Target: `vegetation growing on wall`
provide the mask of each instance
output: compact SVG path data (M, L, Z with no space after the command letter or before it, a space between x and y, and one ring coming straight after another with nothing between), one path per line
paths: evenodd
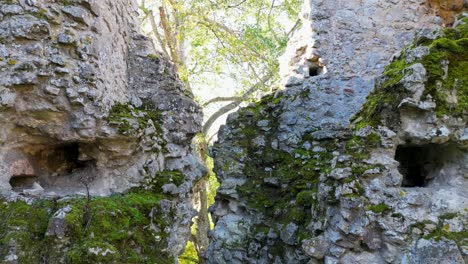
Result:
M10 251L17 255L19 263L40 263L44 260L48 263L68 263L72 264L91 263L173 263L173 257L161 250L167 248L166 239L168 235L166 227L172 224L166 221L171 218L160 209L160 202L166 197L155 192L140 190L133 190L125 194L91 198L89 205L91 212L89 221L84 221L84 209L87 202L86 198L74 197L66 198L59 200L41 200L29 204L22 201L12 202L0 201L0 218L4 220L0 225L0 255L8 257ZM53 226L54 214L60 209L66 209L63 220L62 227L63 233L57 234L59 228Z
M382 124L393 128L399 120L397 115L400 102L411 94L402 84L403 77L408 76L411 70L411 66L420 62L426 70L427 76L423 97L423 101L432 98L436 104L436 113L439 117L446 115L461 117L467 114L468 104L468 76L466 72L468 65L468 18L463 18L463 22L454 28L445 28L435 40L423 37L415 41L413 45L402 52L401 56L393 61L384 71L383 77L377 84L374 92L369 95L360 112L355 116L356 130L369 125L375 127ZM428 47L428 53L419 60L409 61L409 49L417 46Z
M296 227L294 245L300 245L302 240L310 236L313 231L309 225L310 221L320 222L326 210L323 206L325 198L328 205L339 205L341 200L363 200L364 190L361 180L362 174L368 170L380 167L363 162L370 157L370 149L380 147L381 141L380 135L376 133L370 133L364 136L345 136L341 138L317 140L306 133L297 144L297 149L291 152L282 150L273 142L278 140L279 119L281 100L291 100L291 98L285 98L268 95L258 102L240 110L237 117L230 126L237 128L234 136L237 140L233 142L234 146L240 148L236 152L239 156L232 159L242 160L243 168L242 173L246 180L245 184L237 186L237 191L241 199L241 203L245 203L252 215L263 221L255 223L252 227L251 237L241 243L255 242L260 233L266 236L271 231L280 235L292 222ZM283 256L290 244L282 243L278 243L269 247L269 254L276 256ZM385 213L392 210L386 204L370 205L365 209L373 213ZM330 175L334 169L349 169L349 176L339 179L333 179ZM340 196L335 195L337 186L347 186L348 191ZM258 123L269 123L266 129L258 134ZM341 161L337 161L337 157L334 151L350 157ZM230 161L226 161L221 165L226 173L230 170ZM319 193L324 187L319 184L325 184L329 190L328 194Z

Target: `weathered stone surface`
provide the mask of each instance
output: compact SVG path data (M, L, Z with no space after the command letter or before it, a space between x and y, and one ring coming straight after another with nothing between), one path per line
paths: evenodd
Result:
M17 38L22 38L34 40L39 40L47 38L50 36L50 26L48 22L37 18L31 15L26 15L22 16L14 16L7 20L1 23L8 23L9 28L11 31L11 35ZM5 37L9 37L6 34Z
M401 261L403 263L438 263L461 264L465 262L460 252L457 247L456 243L452 241L437 241L431 240L421 239L416 241L413 247L407 255L405 255Z
M240 110L229 117L226 126L222 127L212 151L215 159L215 171L221 184L212 213L215 224L206 258L208 263L379 263L462 263L466 262L467 220L467 169L466 127L468 116L466 105L468 84L466 72L466 15L460 16L455 28L442 28L443 21L425 1L311 1L307 2L303 29L295 34L282 61L283 88ZM229 243L234 234L238 241ZM231 228L241 224L245 229Z
M143 261L152 262L159 253L161 261L171 261L182 252L190 233L191 218L194 214L190 201L193 184L203 175L205 170L192 150L191 139L201 130L202 112L190 93L178 78L173 65L154 50L150 40L140 34L136 3L131 0L72 0L68 1L14 0L0 2L0 164L0 193L7 200L1 200L0 227L0 262L15 263L71 263L122 263ZM137 260L130 261L127 250L119 246L128 243L127 248L137 254ZM27 210L33 212L34 225L24 221ZM106 196L87 200L88 191L91 197ZM66 215L61 208L70 208ZM55 205L48 199L59 200ZM127 219L125 224L118 219Z

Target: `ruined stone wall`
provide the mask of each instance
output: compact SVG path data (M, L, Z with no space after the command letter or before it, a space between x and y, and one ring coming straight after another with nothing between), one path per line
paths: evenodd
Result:
M194 154L191 145L192 137L201 130L201 110L178 78L173 66L154 50L150 41L138 33L139 27L136 2L129 0L107 0L103 1L83 0L56 1L42 0L1 0L0 6L0 192L3 197L0 216L0 258L2 263L105 263L139 263L158 260L172 262L175 256L183 251L189 235L193 211L190 204L190 192L194 182L202 176L205 170ZM103 198L83 199L88 193L92 196L110 196Z
M395 55L406 45L411 42L416 31L423 28L432 29L442 24L442 20L435 16L424 0L413 0L411 1L310 1L305 4L304 11L304 25L292 38L284 55L280 60L284 87L297 87L293 89L286 89L286 92L299 89L300 85L305 90L311 87L318 87L304 108L304 113L298 113L294 104L290 106L291 116L294 111L298 123L303 123L320 130L324 133L328 128L345 127L348 123L350 117L360 108L365 98L374 87L375 79L384 69L391 59ZM287 109L284 117L288 118Z
M424 1L308 1L305 5L302 28L293 37L282 60L283 88L229 116L226 126L222 127L213 149L215 160L215 172L221 184L212 211L216 227L211 233L211 243L206 256L209 263L464 263L467 257L466 246L467 171L466 126L467 122L466 33L466 17L453 18L455 28L438 16L439 12L431 3ZM464 9L456 5L451 12L456 15Z

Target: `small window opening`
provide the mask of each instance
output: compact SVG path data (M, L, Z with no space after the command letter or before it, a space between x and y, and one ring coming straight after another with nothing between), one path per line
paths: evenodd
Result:
M320 63L319 58L317 57L309 60L307 60L308 64L308 73L309 77L312 77L321 75L326 73L326 68L324 64Z
M445 162L444 162L451 153L451 148L446 146L435 144L426 144L424 145L401 145L397 147L395 158L399 163L399 167L398 168L403 177L402 187L426 187L439 173Z
M320 67L318 67L318 65L316 66L310 66L309 69L309 76L311 77L318 76L320 73Z
M34 183L38 181L38 180L37 176L33 175L18 175L12 177L9 182L14 192L15 191L20 192L24 190L25 189L29 189L33 187Z

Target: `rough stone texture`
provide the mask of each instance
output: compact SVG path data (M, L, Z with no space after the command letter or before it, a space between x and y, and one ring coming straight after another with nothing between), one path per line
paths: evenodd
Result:
M64 196L90 194L94 196L107 196L136 188L162 195L154 205L155 210L141 209L146 221L151 216L151 221L168 224L161 230L165 244L158 244L158 252L164 251L173 257L181 252L190 233L189 228L193 214L190 204L190 193L193 183L203 175L204 169L192 151L191 140L201 129L201 110L178 78L173 66L153 49L150 41L138 33L137 4L130 0L71 0L67 1L25 0L1 1L0 3L0 124L0 193L13 204L3 210L15 210L14 205L25 202L32 206L42 199L57 199ZM20 228L10 224L0 235L0 258L8 263L36 263L32 252L28 258L23 254L25 249L17 232ZM67 212L67 204L60 202L62 209L51 206L48 235L78 241L63 226L66 213L80 211L79 207ZM94 249L93 254L105 256L114 251L108 248L109 252ZM13 213L2 215L1 222L8 223ZM66 257L66 249L77 245L64 244L60 251ZM116 258L116 264L128 261Z
M467 259L467 218L468 199L466 195L468 169L467 134L467 34L466 17L455 22L456 29L442 29L442 19L434 16L436 12L424 1L367 1L310 1L306 6L303 29L294 37L283 60L284 89L232 114L220 132L212 151L215 158L215 171L220 182L215 204L211 209L215 224L206 258L209 263L465 263Z
M389 62L402 48L413 40L416 31L423 28L431 29L442 23L441 18L431 15L432 11L425 4L425 0L397 1L306 1L304 8L304 26L293 36L284 55L280 60L281 64L281 74L284 78L285 93L294 93L299 89L310 94L309 99L302 106L294 102L286 106L279 122L285 124L295 122L294 130L303 133L316 129L320 129L316 137L320 137L336 127L345 127L350 117L359 110L366 97L375 85L375 79ZM285 135L292 132L285 129ZM311 77L310 73L319 74ZM315 90L309 91L312 86Z

